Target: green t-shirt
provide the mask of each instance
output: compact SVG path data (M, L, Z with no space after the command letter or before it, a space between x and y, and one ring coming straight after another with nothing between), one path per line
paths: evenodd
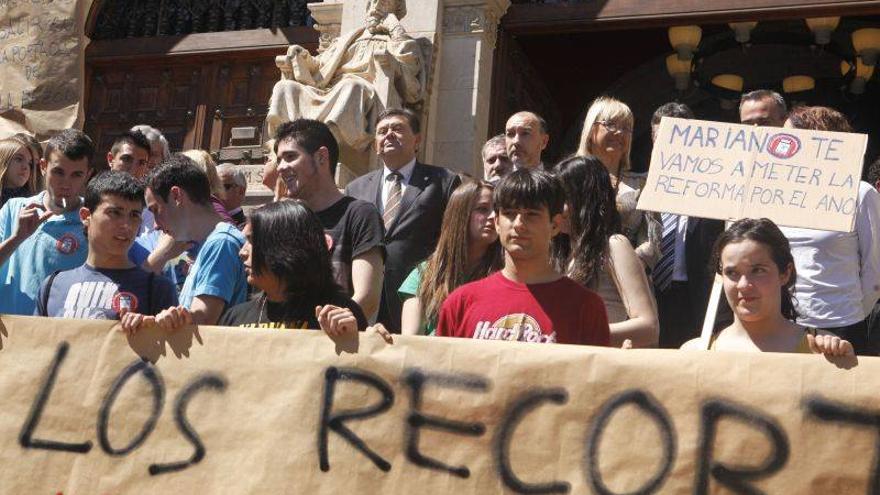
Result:
M421 281L421 276L426 267L427 262L422 262L417 267L412 270L398 289L398 294L403 301L412 297L417 297ZM426 322L422 330L425 335L434 335L436 328L436 318L431 321Z

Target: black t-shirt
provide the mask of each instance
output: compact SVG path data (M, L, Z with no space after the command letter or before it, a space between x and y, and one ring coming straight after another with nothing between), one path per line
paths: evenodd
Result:
M260 328L289 329L321 329L314 315L314 306L307 308L297 308L296 314L308 314L309 318L305 320L285 321L285 303L277 303L266 300L261 294L261 296L228 309L220 318L218 325L222 326ZM357 320L359 330L365 330L368 324L366 317L358 304L343 294L337 293L326 304L350 309Z
M352 260L376 247L380 248L384 259L384 248L383 243L384 229L381 217L376 207L371 203L348 196L344 197L328 208L316 213L321 222L324 229L330 251L335 280L342 288L344 293L350 296L353 294L352 281Z

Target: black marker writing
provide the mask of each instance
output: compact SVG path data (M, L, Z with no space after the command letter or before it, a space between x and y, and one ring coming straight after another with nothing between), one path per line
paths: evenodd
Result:
M390 409L394 401L394 392L386 382L372 373L354 368L345 368L329 367L325 373L325 383L318 439L319 465L321 470L327 472L330 468L328 450L328 436L330 430L336 432L354 447L365 455L380 469L387 472L391 469L391 464L368 447L364 441L343 424L348 420L361 420L376 416ZM382 397L378 403L362 409L333 412L333 404L336 385L339 380L356 382L370 386L379 391Z
M38 425L55 383L58 372L69 350L70 345L66 342L61 342L58 347L54 359L50 365L43 383L37 395L26 420L19 435L19 444L24 448L53 450L83 454L89 452L93 444L89 441L79 443L70 443L52 440L47 440L32 438Z
M522 480L514 473L510 463L510 446L513 435L517 427L524 417L545 402L550 402L560 405L565 404L568 400L568 392L558 387L552 389L542 389L526 392L516 399L503 417L494 440L494 450L498 472L505 486L518 493L531 494L569 493L571 487L568 482L557 481L530 484Z
M404 373L404 381L411 389L411 411L408 417L406 433L406 453L408 460L419 466L449 472L462 478L469 478L470 470L465 466L452 467L436 459L424 456L419 450L419 436L421 428L431 428L469 436L479 436L486 432L484 423L469 423L450 420L433 416L424 415L421 411L423 390L426 384L433 384L445 387L484 392L489 389L489 382L486 378L474 375L435 373L429 373L414 369Z
M208 374L197 378L185 387L176 397L174 408L175 423L180 431L194 447L194 453L188 460L164 464L153 464L149 466L148 471L151 475L156 475L179 471L199 462L205 457L206 449L198 434L187 419L186 412L190 400L199 392L204 389L209 389L219 392L225 391L228 382L221 376L214 374Z

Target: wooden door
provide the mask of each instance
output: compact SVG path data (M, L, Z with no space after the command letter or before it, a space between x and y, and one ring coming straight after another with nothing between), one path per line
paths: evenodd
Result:
M102 162L114 139L134 125L147 124L162 130L173 151L197 148L211 152L216 161L229 161L239 164L262 164L261 144L270 138L264 134L264 124L273 85L281 77L274 61L276 56L284 54L290 44L299 44L315 52L319 33L310 27L293 27L274 30L265 29L212 33L199 33L176 37L93 41L87 49L86 113L85 130L95 141L98 151L96 161Z

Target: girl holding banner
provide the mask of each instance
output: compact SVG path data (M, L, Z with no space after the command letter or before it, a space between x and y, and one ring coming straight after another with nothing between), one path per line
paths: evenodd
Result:
M795 265L788 241L778 227L768 219L743 219L736 222L719 237L713 252L713 264L722 276L724 293L734 314L734 323L711 336L709 349L729 351L817 353L833 356L854 355L853 347L849 342L829 332L803 327L797 324L798 312L791 292L797 278ZM705 349L701 339L697 338L684 344L681 349Z

